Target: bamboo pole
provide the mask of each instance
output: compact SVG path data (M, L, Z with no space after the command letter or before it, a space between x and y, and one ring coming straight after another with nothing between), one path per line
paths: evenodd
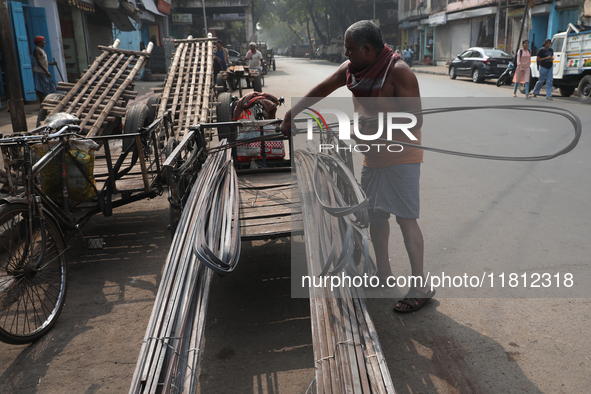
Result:
M127 77L125 83L119 86L115 92L111 100L107 105L107 107L102 113L97 124L101 125L104 118L106 118L107 114L114 105L128 85L133 81L139 72L142 68L147 57L143 56L140 57L130 73ZM87 135L87 137L92 137L96 136L98 132L100 127L95 124ZM153 47L153 43L149 43L146 52L150 53Z
M54 110L50 115L54 113L61 112L66 103L70 101L77 93L81 87L85 87L87 83L91 82L99 76L96 72L101 62L110 54L107 52L103 52L95 61L90 68L76 83L77 88L75 87L68 92L66 96ZM116 39L112 46L113 48L117 48L120 44L120 40Z
M212 42L218 39L216 37L206 38L193 38L190 36L186 39L176 39L172 42L177 43L189 43L193 42L210 41Z
M161 116L166 110L172 86L174 82L179 64L181 54L183 51L186 44L181 43L177 49L170 69L162 96L160 106L158 113L158 116Z
M109 70L114 69L112 62L117 62L119 57L112 55L108 60L106 64L102 66L100 70L96 74L80 91L75 98L70 104L66 112L71 113L72 109L78 105L84 98L85 102L88 98L92 98L96 89L100 88L101 85L106 79L109 75ZM108 65L109 69L106 69Z
M203 93L203 102L201 106L201 114L199 120L200 123L204 123L207 122L208 113L209 107L209 99L213 84L213 63L214 59L213 46L213 42L208 40L207 45L207 54L205 68L205 83Z
M120 69L115 76L111 81L106 87L102 94L96 99L96 101L89 110L88 114L92 115L98 108L102 103L105 98L110 94L111 90L114 86L118 78L130 64L134 60L133 56L130 56ZM105 105L101 112L105 112L109 113L115 105L111 99L107 105ZM81 114L85 107L90 104L90 97L89 97L82 106L78 110L76 115ZM95 88L90 96L92 97L98 89ZM122 56L120 60L123 60L123 54Z
M189 66L186 72L182 73L184 77L184 82L181 101L180 104L180 109L178 119L179 128L181 128L183 124L184 117L187 110L190 112L191 108L185 109L186 102L187 98L187 93L189 89L189 78L187 74L191 73L192 82L191 85L191 95L194 88L194 72L196 72L196 66L194 63L193 59L197 59L197 56L195 56L195 44L191 44L189 54L188 60L187 62ZM193 72L191 72L191 68L193 68Z
M107 78L117 67L124 57L124 55L122 54L115 59L113 63L98 82L97 84L93 85L93 88L90 92L87 97L82 103L79 108L76 114L79 118L82 112L89 104L91 99L95 98L94 96L98 90L101 85L105 82ZM75 101L71 103L66 112L71 113L78 104L82 97L80 94ZM82 120L81 127L85 126L85 120Z
M137 91L129 90L129 86L128 89L122 93L122 94L121 98L126 100L130 99L134 99L137 95L138 93ZM64 91L70 91L73 86L61 86L57 88L57 90ZM101 94L104 89L102 86L99 90ZM83 97L84 98L88 95L84 94ZM75 85L73 84L68 84L71 85Z
M190 126L192 117L193 109L193 98L195 90L196 79L196 75L198 71L199 67L199 59L197 55L200 54L203 58L203 52L198 49L194 55L192 75L191 76L191 85L189 95L189 100L187 108L187 111L185 119L185 123L184 127L186 130ZM201 81L199 81L198 92L201 88ZM197 110L199 105L197 102L196 104ZM196 44L193 44L193 48L197 46Z
M183 83L185 74L184 73L184 66L186 58L186 55L189 45L185 45L182 51L182 54L180 60L179 71L176 75L176 86L171 107L171 116L173 120L177 120L176 116L177 106L179 98L180 93L180 88ZM174 137L178 140L179 136L178 127L174 129Z
M104 51L105 51L122 54L130 56L139 57L143 56L148 57L150 56L150 52L132 50L122 49L105 46L99 45L98 48Z

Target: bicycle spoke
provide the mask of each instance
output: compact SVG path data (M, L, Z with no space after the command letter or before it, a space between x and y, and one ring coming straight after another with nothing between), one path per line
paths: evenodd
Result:
M51 308L47 308L46 304L38 290L39 286L42 290L43 288L36 278L33 280L39 285L34 287L35 288L34 292L39 300L41 306L43 310L46 310L46 316L49 316L53 310L53 308L55 304L50 299L51 304ZM49 298L48 296L50 293L48 291L44 290L43 291L44 298ZM54 298L57 300L58 298L59 297Z
M59 227L49 218L45 218L45 225L41 224L39 216L34 218L32 235L29 231L28 217L30 208L25 204L19 203L0 205L0 339L12 343L25 343L38 339L51 327L59 315L65 298L66 283L64 253ZM27 267L28 264L39 264L39 268L31 267Z

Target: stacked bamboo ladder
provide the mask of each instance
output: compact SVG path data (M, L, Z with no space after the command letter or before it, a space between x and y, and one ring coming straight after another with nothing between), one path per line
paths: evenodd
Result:
M317 393L368 393L393 394L395 390L377 334L366 305L363 290L359 288L342 286L335 288L309 286L312 330L316 375L315 380ZM298 151L294 152L298 189L300 190L308 273L312 277L321 278L325 257L322 248L332 244L336 249L337 256L345 246L343 240L346 238L342 227L336 217L330 215L318 199L314 187L315 152ZM337 191L321 178L316 178L316 187L331 199L332 205L338 205ZM352 276L353 272L346 270L346 274ZM321 230L321 226L327 226L326 231ZM324 237L329 243L320 241Z
M57 89L68 92L60 101L50 100L44 100L42 106L49 115L60 112L65 112L77 116L81 121L82 134L92 137L101 135L110 123L125 116L128 101L136 97L137 92L133 90L133 83L145 64L153 47L151 42L145 51L137 51L118 49L119 42L118 38L111 47L99 46L104 52L96 59L88 70L74 83L59 82Z
M177 141L181 140L191 125L202 123L209 123L211 119L211 111L210 107L212 103L214 83L213 79L214 43L215 38L208 38L194 39L190 36L186 39L173 41L178 45L164 87L154 91L158 92L163 91L158 109L157 116L163 115L169 109L173 120L174 137Z

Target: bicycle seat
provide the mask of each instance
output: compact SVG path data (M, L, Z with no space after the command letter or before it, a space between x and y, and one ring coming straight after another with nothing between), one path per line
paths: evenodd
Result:
M79 122L79 118L74 115L66 113L56 113L47 118L46 123L47 127L55 130L59 129L67 125L74 124Z

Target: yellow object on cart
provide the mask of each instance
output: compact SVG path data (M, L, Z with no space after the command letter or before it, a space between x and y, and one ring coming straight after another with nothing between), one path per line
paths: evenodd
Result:
M87 201L96 197L96 184L93 173L94 171L94 151L98 149L99 145L91 140L72 140L70 143L70 155L66 155L67 188L69 198L78 201ZM59 156L52 160L41 170L40 177L42 190L47 196L53 200L59 199L62 195L62 182L60 165L61 161ZM37 144L33 146L38 158L43 157L51 148L55 144ZM74 163L72 156L78 164ZM83 168L83 173L79 168Z

